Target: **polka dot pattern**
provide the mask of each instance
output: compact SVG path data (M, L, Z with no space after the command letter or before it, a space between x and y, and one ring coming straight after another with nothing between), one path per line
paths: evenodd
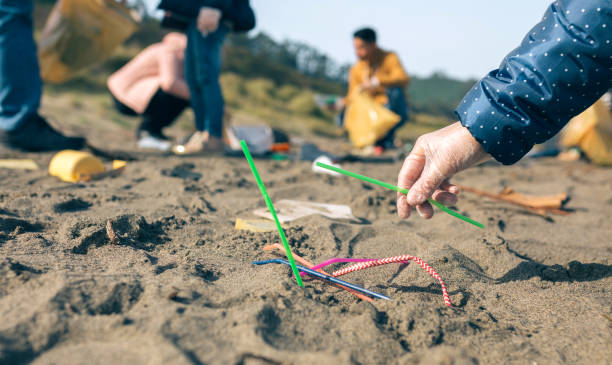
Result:
M527 153L535 144L544 142L558 132L569 120L592 104L612 86L612 28L606 26L612 23L612 0L558 0L550 6L539 24L533 27L519 46L505 57L498 69L492 71L478 82L467 94L456 110L459 120L494 158L505 165L515 163Z

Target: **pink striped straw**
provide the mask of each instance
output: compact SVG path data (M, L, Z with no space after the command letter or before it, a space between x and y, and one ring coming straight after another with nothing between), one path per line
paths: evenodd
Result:
M393 257L386 258L357 263L339 270L333 272L331 276L337 277L356 271L387 264L392 263L405 262L410 260L414 261L433 277L438 280L441 286L444 301L447 306L452 307L451 300L445 285L442 279L437 272L421 259L410 255L402 255Z
M370 259L342 258L332 258L310 268L314 270L320 269L331 264L336 263L360 262L376 261L375 260L377 259ZM302 272L299 274L303 276L307 275L306 273Z

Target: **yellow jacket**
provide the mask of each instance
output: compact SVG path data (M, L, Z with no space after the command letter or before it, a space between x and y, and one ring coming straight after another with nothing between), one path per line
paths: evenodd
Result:
M350 102L350 97L366 79L371 79L374 75L379 81L380 85L369 93L379 104L384 105L389 103L385 91L386 87L406 87L411 80L401 64L398 56L394 53L378 49L374 57L374 61L371 65L368 61L360 60L351 68L349 76L349 89L347 95L347 102Z

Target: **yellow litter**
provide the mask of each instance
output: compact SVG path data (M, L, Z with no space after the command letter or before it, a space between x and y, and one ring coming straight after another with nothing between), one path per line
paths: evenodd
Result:
M58 0L51 12L39 40L39 60L41 75L44 80L48 82L61 83L75 76L84 70L109 58L115 49L137 30L139 21L125 4L112 0Z
M59 178L63 181L68 182L80 182L98 179L109 176L113 176L122 171L126 165L126 161L117 160L113 161L112 170L105 172L105 167L101 160L94 156L90 153L86 152L71 150L65 150L56 154L52 159L49 166L49 174Z
M18 170L38 170L39 168L37 164L33 160L29 159L2 159L0 162L0 168L4 168Z
M254 232L265 232L272 231L276 230L275 222L268 220L246 219L236 218L235 229L238 230L246 230Z
M612 165L612 114L603 100L604 99L600 99L582 113L571 120L562 131L560 142L563 147L569 147L578 146L593 163L601 165Z
M400 116L379 104L369 96L363 93L356 93L351 97L351 101L346 110L345 123L345 127L349 134L349 138L356 148L361 148L373 145L381 138L385 136L400 120Z

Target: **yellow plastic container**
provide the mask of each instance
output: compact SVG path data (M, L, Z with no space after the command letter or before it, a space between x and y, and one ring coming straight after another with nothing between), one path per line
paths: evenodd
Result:
M65 150L56 154L52 159L49 166L49 174L57 177L64 181L69 182L88 181L95 175L104 172L104 166L101 160L97 158L90 153L72 150Z

